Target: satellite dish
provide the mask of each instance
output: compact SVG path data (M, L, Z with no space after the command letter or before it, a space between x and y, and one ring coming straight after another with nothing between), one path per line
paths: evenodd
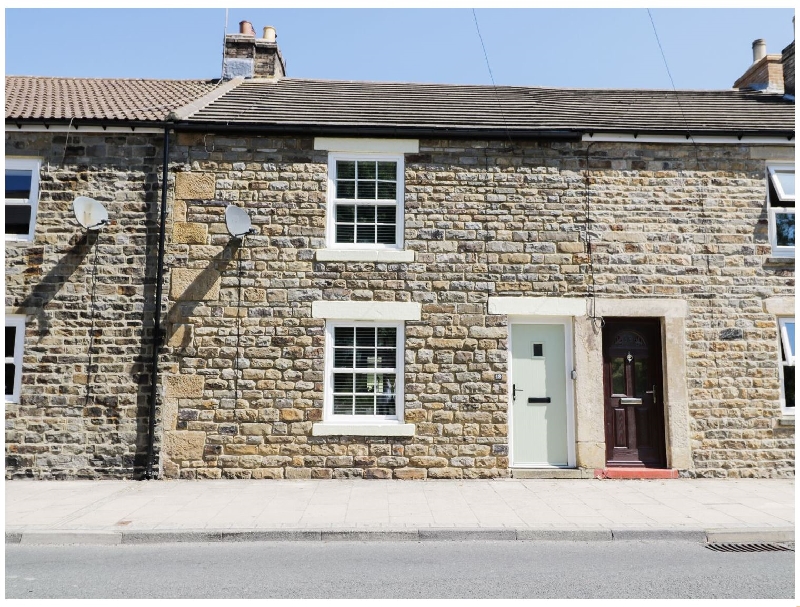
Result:
M104 206L99 202L89 197L81 196L76 198L73 204L73 210L76 218L80 225L89 230L95 230L109 224L108 213Z
M234 205L228 205L225 212L226 227L231 236L238 238L250 234L258 232L252 225L251 219L246 211Z

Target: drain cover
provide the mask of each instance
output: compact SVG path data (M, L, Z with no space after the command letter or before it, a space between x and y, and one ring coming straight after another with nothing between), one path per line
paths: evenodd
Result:
M705 545L709 550L720 552L758 552L781 551L794 551L794 543L713 543Z

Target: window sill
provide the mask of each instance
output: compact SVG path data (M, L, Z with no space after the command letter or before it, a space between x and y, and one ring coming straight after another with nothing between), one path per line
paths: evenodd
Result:
M312 428L312 436L319 436L414 436L415 428L414 424L397 423L395 424L339 424L321 422L323 423L315 423Z
M357 249L320 249L316 251L316 261L322 261L387 262L413 262L415 259L415 251L411 250Z
M778 419L777 424L782 427L795 427L795 418L793 413L783 413L782 417Z

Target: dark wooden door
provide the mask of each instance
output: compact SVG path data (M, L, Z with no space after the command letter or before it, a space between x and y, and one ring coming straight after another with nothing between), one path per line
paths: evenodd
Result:
M630 466L662 468L666 467L666 459L662 387L662 378L660 324L658 319L606 319L603 329L603 340L606 458L608 466Z

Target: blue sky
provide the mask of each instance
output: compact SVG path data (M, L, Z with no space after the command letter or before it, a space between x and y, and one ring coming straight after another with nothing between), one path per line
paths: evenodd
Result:
M275 26L289 76L309 78L487 84L492 83L471 9L319 9L244 8L227 10L227 32L237 32L239 20L250 20L260 36L264 25ZM161 78L217 78L221 72L221 44L226 21L226 9L50 9L5 9L6 74L61 76ZM496 84L602 88L672 88L646 9L476 9L476 16ZM758 37L766 39L768 53L778 53L793 40L792 9L670 9L658 8L650 10L677 89L728 89L752 62L751 42Z

